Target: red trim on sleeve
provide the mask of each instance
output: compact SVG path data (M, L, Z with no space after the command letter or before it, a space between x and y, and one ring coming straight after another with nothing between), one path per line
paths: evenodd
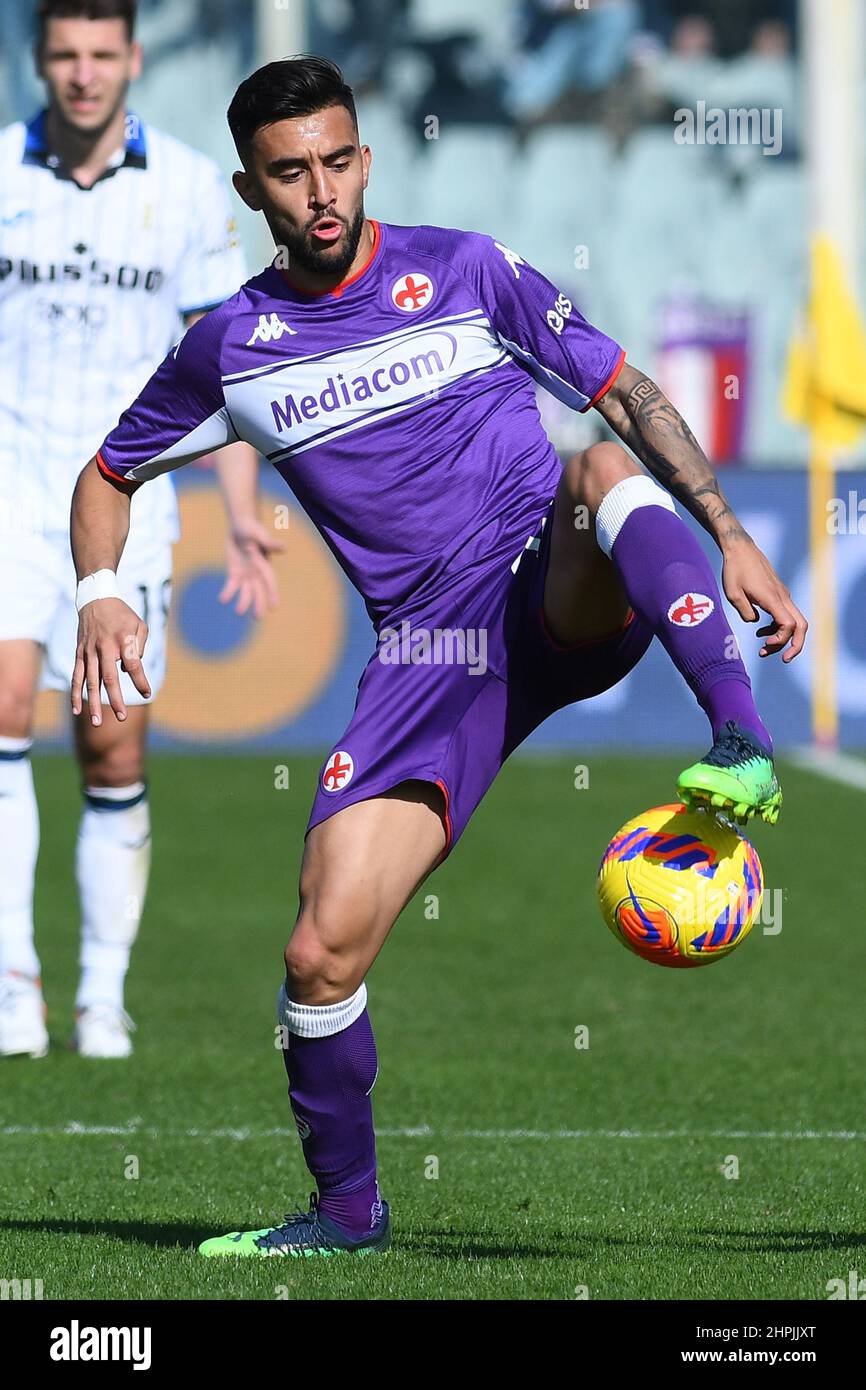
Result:
M626 356L625 349L622 349L617 363L613 371L608 379L605 383L583 409L580 413L584 413L591 408L603 397L613 384L620 372L625 362Z
M105 460L100 449L96 454L97 466L103 474L117 481L123 482L127 482L131 481L123 474L118 473L111 468Z

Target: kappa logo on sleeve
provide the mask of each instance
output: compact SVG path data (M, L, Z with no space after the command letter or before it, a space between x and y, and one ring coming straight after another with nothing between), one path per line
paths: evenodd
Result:
M694 592L687 592L682 595L669 607L667 617L672 624L682 627L693 627L699 625L714 612L715 603L706 595Z
M526 264L525 260L517 253L507 247L498 241L494 241L494 246L504 257L510 266L517 281L521 278L519 267Z
M322 786L324 791L332 794L343 790L351 782L354 772L354 762L350 754L344 750L339 750L333 754L326 764L322 778Z

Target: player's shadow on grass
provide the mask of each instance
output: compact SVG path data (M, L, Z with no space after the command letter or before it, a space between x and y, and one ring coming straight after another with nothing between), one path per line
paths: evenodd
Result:
M525 1238L518 1240L505 1236L498 1242L493 1232L473 1233L464 1229L460 1231L445 1229L413 1233L395 1232L394 1245L402 1253L430 1256L443 1258L528 1259L584 1257L597 1252L599 1245L637 1247L642 1243L634 1237L620 1237L585 1231L566 1233L559 1230L546 1233L543 1240L535 1241Z
M691 1241L691 1247L705 1249L709 1246L727 1253L787 1253L792 1254L866 1246L866 1230L841 1231L772 1229L744 1230L716 1228L696 1231L700 1241Z
M26 1220L0 1220L0 1231L40 1233L49 1235L76 1234L87 1236L105 1236L132 1243L144 1244L154 1248L171 1248L179 1245L187 1249L195 1249L201 1241L214 1234L213 1229L184 1223L154 1223L118 1221L30 1219Z
M584 1254L595 1242L581 1233L579 1240L558 1231L542 1244L526 1240L516 1242L505 1238L499 1243L476 1236L466 1231L443 1230L416 1234L397 1234L394 1247L402 1253L448 1258L469 1257L497 1259L561 1257L577 1253ZM121 1221L28 1219L24 1220L0 1220L0 1231L17 1231L53 1235L76 1234L86 1236L102 1236L162 1249L180 1246L185 1250L195 1250L201 1241L214 1234L214 1228L181 1223L157 1224ZM222 1230L244 1229L243 1221L234 1227L224 1224ZM631 1243L607 1239L607 1243Z
M450 1229L397 1233L393 1247L401 1253L443 1258L526 1259L584 1257L605 1248L628 1248L637 1251L670 1247L743 1254L774 1253L800 1254L812 1251L834 1251L866 1246L866 1231L701 1229L690 1239L682 1234L671 1233L670 1238L655 1236L651 1241L638 1235L621 1235L584 1229L579 1232L552 1231L542 1241L504 1237L497 1241L494 1234ZM158 1249L180 1248L192 1252L214 1229L187 1223L158 1223L61 1219L0 1220L0 1231L103 1236Z
M709 1253L713 1250L731 1254L774 1253L802 1254L812 1251L843 1250L866 1245L866 1231L743 1230L698 1230L690 1241L684 1234L671 1232L669 1237L655 1236L651 1239L636 1235L620 1235L584 1229L578 1232L550 1231L543 1243L525 1239L518 1241L504 1237L500 1243L489 1232L486 1239L465 1230L444 1230L397 1234L394 1244L401 1252L445 1258L527 1259L583 1257L617 1249L643 1253L661 1249L680 1250L684 1247Z

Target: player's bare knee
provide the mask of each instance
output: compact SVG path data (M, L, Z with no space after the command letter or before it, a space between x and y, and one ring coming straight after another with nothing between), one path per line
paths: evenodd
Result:
M641 472L640 467L621 446L611 441L599 441L572 457L564 466L563 482L574 505L586 505L594 516L605 495L624 478Z
M138 748L119 747L84 752L80 754L81 775L86 786L114 788L127 787L144 780L145 772L143 761Z
M302 915L286 948L284 955L288 994L295 1002L314 1005L324 1005L342 1001L357 989L361 981L356 979L357 965L353 952L324 940L321 933Z
M0 736L11 738L28 738L31 730L33 708L32 695L29 685L23 683L19 684L12 678L0 682Z

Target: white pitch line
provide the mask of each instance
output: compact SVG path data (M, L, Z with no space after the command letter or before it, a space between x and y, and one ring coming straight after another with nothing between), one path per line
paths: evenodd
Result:
M862 790L866 790L866 762L847 754L838 751L804 748L787 754L787 759L797 767L828 779Z
M720 1130L704 1131L682 1130L648 1131L621 1129L437 1129L427 1126L377 1129L377 1136L384 1138L500 1141L525 1140L548 1142L591 1139L634 1140L710 1140L723 1139L785 1141L817 1140L822 1141L866 1141L866 1132L841 1130L837 1131L806 1130L802 1131L767 1130L755 1131ZM106 1136L187 1139L209 1141L228 1139L237 1142L257 1141L274 1138L287 1139L297 1137L295 1128L277 1128L254 1130L245 1128L201 1129L162 1129L132 1122L126 1125L86 1125L76 1120L60 1126L11 1125L0 1128L0 1137L102 1137Z

